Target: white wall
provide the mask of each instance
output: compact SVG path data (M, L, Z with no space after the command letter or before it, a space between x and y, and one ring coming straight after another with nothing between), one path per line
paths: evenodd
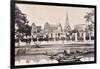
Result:
M0 5L0 69L11 69L9 68L10 64L10 0L1 0ZM100 22L99 24L100 20L99 17L100 19L100 12L99 14L100 10L100 0L34 0L32 1L37 1L52 2L64 3L79 4L86 4L93 5L97 5L97 13L98 11L97 18L97 24L98 22L97 26L98 30L97 29L97 34L100 35L100 30L99 32L100 28ZM97 46L97 53L98 51L97 56L97 64L93 64L79 65L67 65L69 66L65 65L67 66L62 66L48 67L41 67L36 69L51 69L51 68L54 69L56 68L57 69L65 69L63 68L68 69L96 69L100 68L99 64L100 66L100 45L99 47L100 43L99 40L100 42L100 36L96 37L98 38L97 41L98 39ZM37 68L33 68L35 69Z

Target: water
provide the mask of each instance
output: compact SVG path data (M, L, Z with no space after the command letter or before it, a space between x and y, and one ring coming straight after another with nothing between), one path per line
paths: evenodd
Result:
M16 62L15 60L15 65L29 65L42 64L47 64L54 63L58 63L58 61L54 59L49 59L49 56L43 55L27 55L29 56L25 55L27 56L16 56L16 60L15 58Z
M15 65L30 65L41 64L45 64L58 63L58 61L54 59L49 59L49 57L44 55L32 55L30 56L17 56L16 58ZM94 61L94 57L92 56L90 57L84 57L80 59L81 62L90 61ZM19 59L18 60L18 58L19 58Z
M27 49L26 54L29 54L27 55L19 55L15 56L15 65L32 65L43 64L47 64L58 63L58 61L54 59L50 59L50 55L52 55L52 53L55 54L59 52L63 52L65 50L70 53L70 52L74 51L72 52L76 52L76 50L77 50L81 52L86 52L87 50L90 51L94 51L94 46L92 45L93 46L85 45L81 45L77 46L73 45L68 46L62 45L63 46L59 45L57 46L53 45L55 46L51 46L47 45L49 46L42 46L42 48L36 48L32 47L28 48L27 46ZM80 59L81 62L90 61L94 61L94 53L89 53L91 54L84 54L80 56L84 56ZM49 55L42 55L46 53L49 53ZM15 51L18 49L20 48L16 48ZM41 53L41 55L37 54L40 53Z

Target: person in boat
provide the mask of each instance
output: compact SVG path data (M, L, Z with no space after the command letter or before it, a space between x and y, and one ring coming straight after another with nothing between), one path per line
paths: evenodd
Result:
M65 56L69 56L70 54L65 50L64 49L63 55Z

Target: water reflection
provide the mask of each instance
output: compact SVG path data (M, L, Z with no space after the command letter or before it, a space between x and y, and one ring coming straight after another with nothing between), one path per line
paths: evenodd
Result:
M36 64L47 64L54 63L58 63L58 61L54 59L49 59L49 57L44 55L35 55L31 56L33 55L29 56L30 55L26 56L17 56L15 60L15 65L28 65L29 63L29 65L33 64L31 65ZM21 59L18 59L19 58Z
M60 63L58 61L54 59L50 59L49 56L43 55L32 55L34 56L30 55L32 56L27 55L29 56L17 56L15 60L15 65L29 65L42 64L47 64L56 63ZM92 56L90 57L83 57L79 60L82 62L89 61L94 61L94 57ZM18 60L18 58L19 58L19 59Z
M81 62L90 61L94 61L94 46L87 46L89 45L84 46L80 45L81 46L73 46L72 44L72 47L68 46L70 47L66 46L62 46L58 45L60 46L54 46L56 47L51 46L47 46L43 48L33 48L35 47L26 48L16 48L16 51L17 55L15 55L15 65L28 65L47 64L56 63L60 63L60 61L63 62L67 62L65 63L70 62L74 62L72 61L78 62L76 61ZM20 49L19 54L18 51L19 49ZM24 53L26 54L23 54Z

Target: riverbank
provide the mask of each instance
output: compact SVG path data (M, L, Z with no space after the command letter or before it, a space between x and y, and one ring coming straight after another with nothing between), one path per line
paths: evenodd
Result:
M87 45L94 44L94 40L90 41L40 41L42 42L39 41L35 42L31 41L30 44L28 44L25 42L21 42L19 43L21 47L22 46L29 46L27 45L31 46L35 46L37 44L42 46L43 44L43 46L48 45L57 45L62 44L67 45L65 44L70 45L71 44L76 45L89 44ZM18 43L15 43L15 47L18 47L19 46Z

